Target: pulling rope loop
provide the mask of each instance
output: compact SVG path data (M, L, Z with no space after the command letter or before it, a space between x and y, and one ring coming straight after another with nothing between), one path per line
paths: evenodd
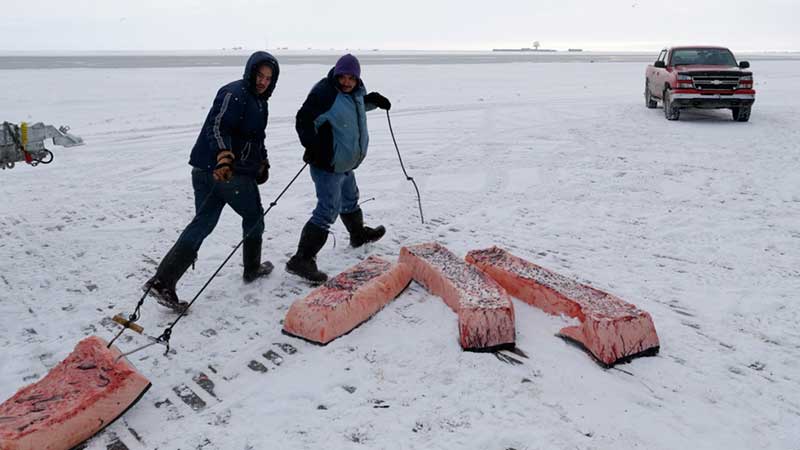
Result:
M401 168L406 178L406 180L412 182L417 196L420 215L421 223L424 224L424 217L421 203L421 199L420 192L414 178L409 176L405 168L393 130L390 117L388 109L386 110L386 114L390 132L397 154L398 158L400 162Z

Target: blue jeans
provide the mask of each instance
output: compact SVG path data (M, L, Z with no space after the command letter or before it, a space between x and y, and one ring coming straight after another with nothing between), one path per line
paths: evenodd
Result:
M193 219L180 236L175 246L188 246L197 252L204 240L214 229L226 204L242 217L243 238L249 234L249 239L260 239L264 230L264 223L262 218L263 210L258 185L253 177L234 175L229 182L216 182L213 178L212 172L200 169L193 168L191 173L195 199L196 213Z
M315 186L317 200L317 204L312 214L310 222L325 230L329 230L330 226L335 222L340 213L350 213L358 210L359 191L353 171L341 173L328 172L310 165L310 173Z

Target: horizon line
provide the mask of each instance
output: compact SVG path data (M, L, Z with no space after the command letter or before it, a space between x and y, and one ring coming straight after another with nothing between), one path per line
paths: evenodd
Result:
M159 53L186 52L212 52L217 53L221 52L234 54L252 52L262 50L278 52L284 51L291 52L338 52L347 51L372 52L427 52L431 53L438 52L455 52L459 53L476 52L504 53L506 51L523 53L527 52L534 53L589 53L596 52L633 53L642 53L657 52L668 46L655 47L651 50L632 48L583 48L579 47L559 48L547 48L535 49L524 47L501 47L481 49L461 49L451 48L429 49L415 49L411 48L401 49L379 48L380 47L366 48L345 47L341 48L294 48L290 47L254 48L239 46L227 48L205 48L135 49L131 48L113 49L8 49L0 48L0 54L17 53L91 53ZM745 49L736 51L742 53L800 53L800 49L793 50L779 49Z

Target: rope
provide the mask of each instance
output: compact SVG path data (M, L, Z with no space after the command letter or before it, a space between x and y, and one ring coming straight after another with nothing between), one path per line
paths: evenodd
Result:
M394 145L395 146L400 164L407 181L411 181L415 189L418 201L418 205L420 213L420 218L423 225L424 223L424 217L421 203L421 199L420 192L414 178L409 176L406 170L396 141L391 122L390 115L388 110L386 110L386 114L390 132Z
M308 164L306 162L292 179L261 216L261 222L250 229L200 289L189 303L178 316L163 332L155 341L166 346L165 355L170 351L170 341L173 329L177 324L186 314L191 307L231 258L260 223L263 222L264 218L272 209L305 169ZM403 172L407 181L412 182L417 196L421 222L424 224L424 216L421 203L421 196L417 185L413 177L409 176L405 168L393 130L388 109L386 112L389 129L398 157ZM140 315L140 309L152 286L150 284L138 303L134 312L129 317L129 322L133 323L139 319ZM117 338L119 338L127 327L125 327L108 343L109 348ZM208 196L203 204L208 200ZM335 235L334 237L334 247L335 245Z
M128 316L128 320L129 324L134 323L139 320L140 316L140 310L143 305L145 300L150 292L152 288L152 284L148 284L148 285L142 296L138 302L136 307L133 313ZM111 348L111 346L124 332L130 326L123 326L119 333L118 332L112 340L108 343L107 348ZM213 194L213 188L203 201L200 206L196 211L196 214L203 210L203 209ZM194 266L194 263L191 265Z
M143 295L140 299L134 311L128 318L128 323L133 323L137 321L140 317L140 310L144 303L144 301L152 288L152 284L147 287L147 288ZM113 344L124 332L129 326L124 326L108 344L106 348L110 348Z
M145 300L153 287L153 284L148 284L147 288L137 304L132 314L128 316L128 323L131 324L137 321L141 318L141 310ZM195 215L199 214L205 207L212 195L214 195L214 189L212 188L195 213ZM106 346L106 348L110 348L114 343L125 331L130 326L123 326L119 332ZM192 262L192 269L194 269L194 262Z
M371 197L371 198L364 200L358 203L359 208L362 204L372 201L375 201L376 199L375 197Z
M166 345L165 355L170 351L170 340L173 329L177 324L186 314L191 307L211 282L218 274L253 231L263 222L264 218L277 203L284 194L291 186L301 174L308 164L306 162L302 167L276 198L274 201L269 204L269 208L262 214L261 221L250 229L210 277L180 314L164 331L157 339L158 342Z

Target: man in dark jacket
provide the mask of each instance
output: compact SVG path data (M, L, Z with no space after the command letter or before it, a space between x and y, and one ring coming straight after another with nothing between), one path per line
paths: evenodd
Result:
M180 311L187 305L180 301L175 291L177 282L193 262L204 239L213 231L226 204L242 217L244 281L251 282L270 273L273 267L271 262L261 262L262 236L264 230L263 211L258 185L267 181L270 167L264 142L268 116L268 100L275 88L279 74L279 64L273 56L265 52L256 52L248 59L242 79L227 84L219 90L190 155L191 174L195 200L196 214L161 262L155 275L145 285L161 304Z
M286 264L286 270L315 283L322 283L328 278L326 274L318 270L315 257L326 241L330 227L339 216L350 234L350 246L358 247L381 238L386 233L383 226L372 228L364 225L362 211L358 205L359 193L353 171L359 166L366 156L369 139L365 112L377 107L387 110L391 107L390 101L375 91L368 94L360 77L360 64L355 56L348 54L341 57L327 75L314 86L296 116L296 130L305 149L304 160L309 163L311 176L315 185L317 204L310 219L302 230L297 252Z

